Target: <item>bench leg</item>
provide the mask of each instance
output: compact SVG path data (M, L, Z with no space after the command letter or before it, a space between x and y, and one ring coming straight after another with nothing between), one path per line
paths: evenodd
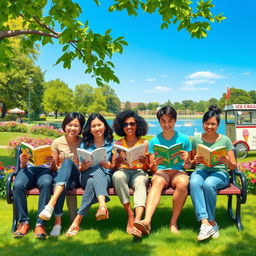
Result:
M243 226L241 222L241 203L239 197L239 195L235 196L237 197L236 200L236 205L235 214L234 216L234 212L232 208L232 199L233 195L229 195L228 198L228 213L231 219L236 222L237 227L240 232L243 228Z
M17 221L17 217L15 205L13 203L13 215L12 230L13 234L15 232L17 228L17 223L18 225Z
M75 195L67 195L66 197L66 201L68 210L71 223L72 223L75 218L77 214L77 196Z

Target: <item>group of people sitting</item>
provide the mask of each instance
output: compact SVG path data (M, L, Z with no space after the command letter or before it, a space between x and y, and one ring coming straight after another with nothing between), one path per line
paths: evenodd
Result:
M21 153L20 158L20 169L14 181L14 203L19 223L18 227L14 234L14 238L26 236L30 228L25 191L30 188L38 187L40 191L38 206L38 213L34 233L36 238L45 239L47 235L45 228L45 221L49 221L53 213L55 217L54 225L50 233L51 236L59 236L61 232L61 218L67 190L76 187L82 187L84 191L80 207L73 218L70 226L65 236L74 236L79 233L82 220L87 214L92 204L99 203L96 215L96 220L105 220L111 217L106 204L110 199L107 189L113 185L127 215L126 233L139 238L145 235L149 235L151 231L151 219L160 201L162 190L171 186L174 190L172 215L169 223L170 231L174 233L179 233L178 218L184 205L187 195L189 185L197 219L201 224L198 240L219 237L218 225L215 220L215 214L217 190L223 188L229 184L228 168L235 168L236 161L232 148L232 143L228 137L217 133L217 129L220 122L220 109L212 105L202 118L204 133L192 138L192 142L187 136L175 130L175 125L177 118L177 111L172 106L165 106L157 111L157 118L163 131L149 141L142 138L147 133L148 125L144 119L131 110L126 110L117 114L113 122L113 130L102 115L98 113L91 114L86 122L82 114L75 112L67 114L62 123L62 129L66 134L54 140L51 146L52 156L47 159L47 164L35 167L29 163L28 155ZM211 168L204 165L202 157L196 154L196 148L198 144L203 144L211 148L218 146L225 146L227 153L218 160L222 163ZM164 159L155 155L154 144L160 144L169 147L178 143L182 143L180 154L181 161L169 168L163 164ZM146 144L146 152L134 166L130 166L113 148L115 143L129 149L141 144ZM77 155L77 148L82 148L91 151L101 147L106 148L108 160L95 165L90 161L79 162ZM151 187L147 196L147 184L149 180L149 170L152 174ZM195 166L195 170L189 178L185 170ZM133 204L130 203L129 187L134 190ZM113 131L122 138L113 141ZM52 197L52 183L54 188Z

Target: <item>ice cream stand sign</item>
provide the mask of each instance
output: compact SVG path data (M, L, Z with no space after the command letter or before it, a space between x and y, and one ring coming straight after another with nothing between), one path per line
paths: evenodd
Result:
M256 150L256 104L231 104L233 105L228 105L224 107L225 115L226 131L226 135L231 138L232 141L238 155L241 158L246 156L249 150Z

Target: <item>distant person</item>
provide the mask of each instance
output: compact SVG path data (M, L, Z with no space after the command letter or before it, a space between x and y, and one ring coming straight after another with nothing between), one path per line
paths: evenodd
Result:
M144 234L149 234L151 230L151 220L158 204L159 204L162 190L171 186L174 190L173 201L173 210L169 225L171 233L179 233L178 223L177 225L178 218L183 207L187 196L187 191L189 180L188 176L184 169L188 167L188 157L191 150L191 144L189 138L185 135L175 130L175 125L177 118L177 113L175 109L170 106L165 106L158 110L157 115L158 120L162 129L161 133L151 139L149 143L149 163L151 171L154 173L152 180L151 179L152 185L149 192L146 205L145 218L140 221L135 221L134 226ZM182 149L180 152L180 157L183 161L178 162L169 168L163 164L164 158L155 156L154 145L159 144L169 147L178 143L182 143Z
M128 219L127 221L126 232L136 237L142 237L142 232L134 227L134 221L139 221L141 218L145 208L147 192L146 186L148 182L148 175L146 171L149 169L147 151L148 145L147 140L140 137L146 135L148 127L146 121L131 110L125 110L117 115L113 122L113 127L116 134L122 138L116 141L115 144L122 146L129 149L137 145L144 144L146 145L146 154L140 158L138 163L131 166L128 165L124 152L118 155L113 152L113 168L114 172L113 177L113 184L121 202L127 214ZM129 187L133 188L134 192L134 212L130 203Z
M18 227L13 235L15 239L16 238L24 237L28 232L30 228L29 222L30 220L28 215L27 202L26 190L37 187L40 192L38 203L38 210L36 222L34 232L35 237L39 239L46 239L45 222L39 218L38 215L44 208L45 204L49 201L51 194L52 189L53 175L52 170L54 170L54 160L52 156L46 161L49 163L39 166L35 166L29 162L29 155L25 153L20 153L20 169L17 174L14 181L13 193L14 201L14 206L16 211L16 215L18 219Z
M77 155L77 149L80 145L82 141L80 135L85 122L83 115L77 112L71 112L66 115L62 123L62 128L65 133L66 134L54 140L52 144L52 150L54 159L55 167L56 172L54 178L54 191L53 195L42 211L40 212L39 217L43 220L50 220L51 216L54 210L55 216L55 221L54 226L50 234L52 236L59 236L61 231L61 217L63 213L63 209L66 193L68 189L75 187L81 187L79 179L82 166L79 166L79 163Z
M16 122L21 123L23 123L23 120L22 119L17 117Z
M190 180L190 191L195 210L197 220L201 222L200 231L198 237L198 241L204 240L210 237L215 238L219 237L218 225L215 219L215 213L217 194L217 190L226 187L229 183L229 175L227 169L229 168L234 169L236 166L236 160L233 152L233 148L231 140L227 136L216 133L220 123L220 109L213 105L211 105L203 117L203 123L204 133L201 135L195 136L192 141L192 153L191 151L192 162L196 165L196 169L192 174ZM203 157L196 155L196 149L198 144L202 144L212 149L221 146L226 146L227 155L218 158L222 164L217 165L213 167L208 167L203 164Z
M84 190L83 199L82 197L81 205L73 222L67 231L66 236L73 236L77 235L80 230L80 226L83 218L88 212L92 204L99 202L99 206L96 215L96 220L105 220L109 218L109 213L106 204L106 202L110 200L107 189L111 186L112 182L111 177L112 177L111 164L112 155L113 137L113 132L104 117L101 114L95 113L89 116L84 128L83 133L83 141L80 147L89 151L104 147L106 149L108 158L106 162L101 162L94 166L92 161L85 161L81 164L80 173L80 177L81 185Z

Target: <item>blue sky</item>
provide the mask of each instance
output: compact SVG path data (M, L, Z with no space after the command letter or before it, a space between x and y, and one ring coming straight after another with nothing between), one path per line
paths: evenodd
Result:
M116 54L112 60L115 65L115 72L120 80L120 84L110 84L121 101L140 102L156 102L163 103L169 100L173 102L187 100L199 101L209 99L213 97L219 99L226 90L226 86L250 90L254 90L256 85L256 21L255 17L256 1L252 0L232 0L212 1L215 5L214 14L223 13L228 18L221 23L213 23L206 39L191 39L189 34L185 31L178 32L176 25L171 25L168 30L160 30L161 20L159 16L140 13L137 17L127 15L125 11L121 12L107 13L107 3L111 1L102 0L102 7L97 7L92 0L78 0L85 11L80 21L85 22L88 18L90 27L96 32L101 33L110 28L113 37L124 36L128 44L122 55ZM59 78L70 86L73 90L76 85L86 83L96 87L96 82L83 72L85 67L77 61L72 66L70 70L63 69L61 65L53 66L58 57L61 56L61 49L57 44L41 47L37 64L46 72L45 77L46 81Z

